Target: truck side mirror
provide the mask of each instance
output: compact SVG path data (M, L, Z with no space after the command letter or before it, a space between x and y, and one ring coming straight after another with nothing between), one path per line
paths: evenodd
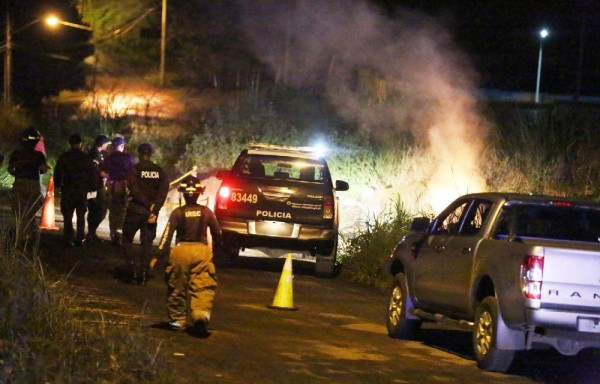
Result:
M345 191L349 190L349 185L346 181L340 180L336 180L335 185L336 192L337 191Z
M413 219L410 226L410 231L413 232L419 233L426 232L430 224L430 219L426 217L418 217Z

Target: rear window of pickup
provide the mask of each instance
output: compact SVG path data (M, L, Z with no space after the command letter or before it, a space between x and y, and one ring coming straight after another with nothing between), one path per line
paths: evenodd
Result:
M250 155L237 162L234 168L234 172L244 177L264 179L281 179L293 181L324 183L327 178L326 168L324 164L320 162L308 159L278 156L254 155Z
M600 209L591 207L580 207L573 205L556 205L522 204L504 205L494 232L494 237L498 239L509 237L524 237L600 243Z

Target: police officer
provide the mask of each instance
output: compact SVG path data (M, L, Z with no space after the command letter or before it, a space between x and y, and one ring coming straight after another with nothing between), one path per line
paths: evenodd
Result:
M74 134L69 137L70 150L61 155L58 160L55 168L54 177L56 186L60 191L61 200L60 207L64 220L63 236L66 245L72 245L74 232L72 221L74 212L76 216L77 229L74 244L81 247L85 234L85 216L87 209L87 198L89 192L95 191L96 187L96 181L94 164L90 157L82 151L82 137L78 134Z
M122 241L123 223L126 209L127 199L127 176L135 163L134 157L130 154L124 151L125 147L125 138L118 136L112 139L112 151L105 159L101 169L107 176L107 198L109 214L109 226L111 239L115 245L120 245Z
M104 135L98 135L95 140L93 148L87 153L94 163L96 179L96 196L88 199L88 209L89 211L87 219L88 225L88 232L86 236L86 242L93 243L97 243L99 240L96 233L97 229L106 216L107 210L105 183L106 174L101 171L105 159L108 155L107 149L110 144L108 137Z
M127 178L127 183L130 195L123 227L123 242L125 257L129 267L131 282L146 285L153 240L156 236L158 214L164 203L168 194L169 184L166 174L161 167L150 160L153 150L151 144L143 143L138 146L139 161L131 170ZM132 245L135 234L139 230L142 249L141 254L132 255Z
M168 253L174 233L176 232L176 246L171 249L166 269L166 280L168 287L167 310L170 321L168 329L177 330L184 330L188 322L188 301L189 303L189 315L195 330L202 334L206 334L206 326L210 319L217 282L212 250L208 244L207 231L209 227L213 242L213 246L219 247L222 237L220 228L213 212L207 207L197 203L199 196L204 192L205 188L195 176L189 176L180 183L178 190L184 194L185 206L176 208L171 214L167 225L162 236L159 246L160 255L164 257Z
M47 165L45 155L35 149L41 137L40 132L32 126L23 131L21 138L20 147L13 151L9 157L8 166L8 171L15 179L10 193L13 212L17 220L18 226L17 233L19 240L26 240L31 238L35 225L35 216L37 212L43 204L40 183L40 174L46 173L50 167Z

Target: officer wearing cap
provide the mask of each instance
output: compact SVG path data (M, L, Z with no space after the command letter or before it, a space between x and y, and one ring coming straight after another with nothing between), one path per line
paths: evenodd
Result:
M22 132L20 147L13 151L9 157L8 166L8 171L15 179L10 193L11 197L12 208L18 223L18 236L20 240L26 240L31 238L35 225L35 216L37 212L43 204L40 183L40 175L46 173L50 167L47 164L45 155L35 149L41 138L40 132L33 127L29 127Z
M82 151L82 137L78 134L74 134L69 137L70 150L62 154L59 158L55 168L54 177L56 186L60 191L61 200L60 207L64 220L63 236L65 244L69 245L73 244L73 239L76 246L81 246L85 235L85 216L87 209L87 198L89 192L95 191L96 187L96 181L94 164L90 157ZM74 233L72 220L74 212L76 216L76 226L77 230L74 238Z
M150 160L153 152L152 146L146 142L138 146L139 161L130 171L127 178L127 183L129 191L129 200L123 228L123 243L125 256L129 269L131 282L146 285L153 241L156 236L158 214L164 203L168 194L169 182L166 174L162 168ZM132 254L132 245L135 234L139 230L142 249L141 254Z
M105 159L108 155L107 149L110 144L109 138L104 135L98 135L95 140L93 148L88 152L88 156L92 159L95 168L96 184L96 194L92 198L88 199L88 209L89 211L87 219L88 225L88 232L86 236L86 242L92 243L100 241L96 233L97 229L106 216L107 210L105 184L105 177L108 176L101 171Z
M105 173L107 177L107 198L109 214L109 226L111 239L115 245L120 245L122 241L123 223L126 209L127 199L127 175L135 163L134 157L125 151L125 140L122 136L113 137L112 144L112 151L105 159L101 167L101 171Z
M208 244L207 231L209 227L213 242L213 246L220 246L222 237L220 228L214 214L208 207L198 204L197 200L205 188L196 177L190 176L180 182L178 189L183 194L186 204L182 207L178 207L172 212L159 244L159 253L163 258L168 254L174 233L177 232L176 245L171 249L166 269L166 280L168 287L167 310L170 321L168 329L177 330L184 330L188 323L188 315L195 330L202 334L206 334L206 326L210 319L217 282L212 250Z

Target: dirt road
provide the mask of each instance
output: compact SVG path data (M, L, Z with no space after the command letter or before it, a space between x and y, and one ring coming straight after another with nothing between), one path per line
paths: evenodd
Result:
M63 249L55 244L57 236L46 236L42 242L46 260L54 270L66 272L74 267L69 278L79 296L89 306L103 315L135 321L139 319L146 330L163 342L177 373L173 383L462 383L519 383L540 382L563 383L593 383L599 372L593 362L595 356L564 358L551 351L531 354L519 359L508 375L479 371L471 357L469 333L428 328L422 332L420 341L399 341L388 338L384 324L387 297L382 292L350 282L342 276L331 280L313 278L310 267L294 261L294 301L297 311L269 310L280 277L283 260L242 259L235 266L218 269L219 284L208 339L199 339L186 334L151 328L152 324L165 320L165 287L162 273L158 272L146 287L124 284L114 278L120 264L118 250L109 244L88 248Z

